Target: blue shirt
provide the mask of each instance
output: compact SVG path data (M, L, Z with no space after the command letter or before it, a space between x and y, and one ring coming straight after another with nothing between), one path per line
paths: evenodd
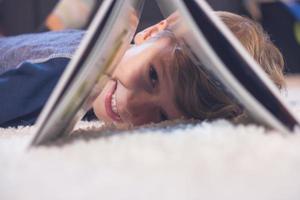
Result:
M18 68L10 70L0 75L0 126L3 127L23 125L30 125L34 123L54 87L69 61L69 58L54 58L41 63L36 63L24 62Z
M26 34L17 36L9 37L0 37L0 75L6 71L17 68L25 61L27 62L36 63L43 62L51 58L62 57L71 58L73 54L78 46L85 32L76 30L65 30L67 31L50 32L34 34Z
M39 114L64 70L77 47L84 33L83 31L72 31L51 32L38 34L28 34L15 37L1 38L0 41L0 126L3 127L23 125L30 125L34 124Z

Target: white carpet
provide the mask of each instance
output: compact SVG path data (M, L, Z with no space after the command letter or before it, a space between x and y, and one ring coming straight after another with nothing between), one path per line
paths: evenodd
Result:
M268 131L261 127L252 125L246 126L234 126L228 122L220 120L212 123L192 124L181 124L170 126L163 124L141 128L133 131L118 132L104 126L99 122L81 122L78 126L79 130L72 137L64 138L54 144L37 148L28 149L34 127L21 127L17 129L0 129L0 200L79 200L83 199L128 200L146 200L150 199L173 200L221 200L300 200L300 132L294 135L284 136L273 131ZM299 78L289 84L289 102L300 116L300 99Z
M192 124L184 124L167 127L151 127L139 129L133 132L121 133L108 130L100 135L101 123L88 123L82 122L79 126L85 129L77 131L76 136L69 138L65 138L53 145L31 149L27 149L34 127L25 127L17 129L0 129L0 200L19 200L89 199L113 199L118 200L157 199L184 200L188 199L269 200L300 200L300 134L285 136L274 134L256 126L235 126L225 121L217 121L212 123Z

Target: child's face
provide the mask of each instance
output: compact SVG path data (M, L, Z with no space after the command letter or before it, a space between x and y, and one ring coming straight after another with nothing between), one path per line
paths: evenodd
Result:
M135 38L135 45L129 48L113 73L112 77L94 103L93 107L97 117L106 122L117 124L125 124L140 125L152 122L159 122L168 119L180 118L182 114L177 108L175 103L174 92L175 88L171 78L171 74L172 66L170 65L174 48L170 38L164 35L164 31L167 21L162 22L149 28L138 34ZM161 37L155 37L158 33Z

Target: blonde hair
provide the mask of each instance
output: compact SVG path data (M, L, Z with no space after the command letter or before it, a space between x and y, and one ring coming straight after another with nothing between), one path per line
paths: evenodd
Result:
M202 120L210 120L218 118L224 118L231 119L244 113L243 108L229 96L227 94L222 88L218 87L209 75L200 67L195 65L187 55L183 48L175 48L174 53L173 68L173 80L175 84L175 101L178 107L184 114L187 118L194 118ZM270 78L280 90L284 85L284 77L283 73L284 65L284 61L282 55L259 24L248 18L227 12L216 12L217 14L239 40L254 59L259 63Z

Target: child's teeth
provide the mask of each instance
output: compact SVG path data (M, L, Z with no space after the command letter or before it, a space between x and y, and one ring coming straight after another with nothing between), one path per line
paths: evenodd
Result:
M116 97L115 92L112 96L111 105L112 105L112 109L115 114L118 114L117 110L116 101Z

